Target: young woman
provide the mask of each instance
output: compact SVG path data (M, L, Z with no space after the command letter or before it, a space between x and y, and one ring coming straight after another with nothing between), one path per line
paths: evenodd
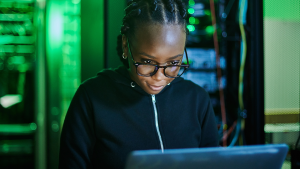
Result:
M94 77L82 83L78 89L72 101L66 116L61 136L60 159L60 168L124 168L127 156L132 150L165 149L173 149L218 146L218 136L214 113L207 93L204 89L189 81L184 80L180 76L188 66L181 63L184 58L188 59L185 49L187 31L185 22L186 10L181 0L137 0L129 3L126 9L120 36L118 38L118 52L124 65L115 70L103 70Z

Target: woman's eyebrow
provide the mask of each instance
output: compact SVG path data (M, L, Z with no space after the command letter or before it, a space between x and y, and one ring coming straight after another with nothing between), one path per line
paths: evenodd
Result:
M146 56L152 59L155 59L157 57L150 55L149 55L143 52L142 52L138 54ZM168 59L175 59L179 57L183 56L183 54L180 54L173 56Z
M168 58L171 59L175 59L179 57L183 56L183 54L178 54L178 55Z
M143 52L142 52L138 54L146 56L152 59L155 59L156 57L149 55Z

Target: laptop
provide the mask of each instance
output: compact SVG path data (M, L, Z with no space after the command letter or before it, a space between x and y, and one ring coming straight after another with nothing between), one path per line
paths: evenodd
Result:
M231 147L225 148L221 147L209 148L201 148L179 149L175 149L165 150L162 154L162 150L145 150L133 151L128 157L125 169L280 169L284 161L288 151L288 146L285 144L271 144L269 145L241 146Z

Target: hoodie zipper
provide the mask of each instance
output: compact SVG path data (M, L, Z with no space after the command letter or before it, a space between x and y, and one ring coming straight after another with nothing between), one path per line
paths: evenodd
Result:
M156 104L156 100L155 95L151 95L152 97L152 101L154 110L155 120L155 125L159 140L162 153L163 151L164 153L164 148L162 139L159 128L158 120L158 116Z

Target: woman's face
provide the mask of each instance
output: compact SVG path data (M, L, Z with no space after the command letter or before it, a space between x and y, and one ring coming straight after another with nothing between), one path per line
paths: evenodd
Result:
M183 29L182 25L162 25L158 24L156 25L148 25L144 26L139 29L136 29L134 36L128 39L128 40L133 58L136 62L154 64L163 66L181 62L183 56L186 38L186 34ZM123 36L122 42L124 54L128 56L129 66L129 72L132 80L133 80L142 88L149 94L157 94L167 85L175 79L173 78L169 78L164 75L164 69L160 68L154 75L150 77L146 77L140 76L136 73L136 68L133 64L129 50L127 42L126 36Z

